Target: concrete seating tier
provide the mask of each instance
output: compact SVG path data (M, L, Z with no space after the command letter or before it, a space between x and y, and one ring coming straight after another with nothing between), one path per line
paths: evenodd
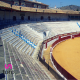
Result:
M31 52L30 50L29 55L25 54L26 53L26 51L28 51L27 49L25 52L25 53L22 53L19 49L20 49L22 44L22 47L24 45L25 46L23 42L25 41L21 41L21 42L17 44L20 44L20 46L15 47L17 46L12 47L14 46L12 45L16 43L14 42L18 43L17 42L15 39L15 38L9 42L6 42L6 40L2 41L4 42L5 51L6 55L6 64L12 64L12 69L14 72L14 74L12 75L7 74L7 79L10 80L50 80L43 70L41 68L35 61L32 57L28 56L32 53L33 49L31 49ZM30 48L29 45L28 48ZM16 39L18 39L17 37ZM10 44L11 42L12 44Z

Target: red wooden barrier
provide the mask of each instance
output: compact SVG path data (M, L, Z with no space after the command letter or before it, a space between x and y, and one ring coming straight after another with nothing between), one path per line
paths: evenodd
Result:
M52 60L54 64L59 71L59 73L60 71L63 76L64 74L64 77L70 80L70 79L74 80L78 80L74 77L62 67L57 63L53 56L52 55ZM71 38L71 36L65 36L67 37L59 38L59 40L55 41L52 45L53 48L55 45L61 41ZM74 37L80 36L80 33L79 35L75 35Z
M75 37L72 38L77 37L80 37L80 33L76 34L78 33L76 31L75 35L73 34L75 33L70 33L62 34L60 37L60 35L55 36L44 41L43 40L43 44L46 44L52 40L57 39L55 38L60 38L52 44L52 48L53 47L60 42L64 40L69 39L71 38L71 34L72 35ZM65 76L68 80L72 80L70 79L74 80L78 80L74 77L62 67L57 63L53 56L51 56L52 60L54 63L54 64L59 71L60 73L61 71L61 74ZM61 38L61 36L66 36L66 37ZM47 44L46 47L47 49Z

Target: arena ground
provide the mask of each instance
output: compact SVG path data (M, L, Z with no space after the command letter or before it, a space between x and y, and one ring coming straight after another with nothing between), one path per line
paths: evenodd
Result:
M80 67L79 69L80 65L80 62L79 64L80 60L80 38L78 37L79 38L69 39L58 44L53 50L53 55L56 61L66 70L76 78L79 80L80 78Z

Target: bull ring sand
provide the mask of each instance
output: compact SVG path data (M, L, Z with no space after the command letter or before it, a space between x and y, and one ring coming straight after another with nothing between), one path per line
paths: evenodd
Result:
M77 79L80 80L80 37L76 37L78 38L70 39L69 39L60 43L57 45L56 46L53 50L52 56L53 55L55 59L58 63L59 64L68 72Z

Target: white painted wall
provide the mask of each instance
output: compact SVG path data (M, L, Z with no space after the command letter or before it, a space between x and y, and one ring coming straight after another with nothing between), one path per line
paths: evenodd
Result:
M41 16L45 17L44 18L44 20L48 20L48 16L50 16L51 19L68 19L68 15L62 14L51 14L45 13L47 14L41 13L36 13L24 12L26 13L22 12L15 12L17 11L12 12L4 11L0 11L0 20L3 20L4 16L6 20L7 19L12 19L13 21L13 16L17 16L16 17L17 20L21 19L20 13L24 13L25 14L24 19L24 20L28 20L28 16L30 16L30 19L33 20L41 20Z

